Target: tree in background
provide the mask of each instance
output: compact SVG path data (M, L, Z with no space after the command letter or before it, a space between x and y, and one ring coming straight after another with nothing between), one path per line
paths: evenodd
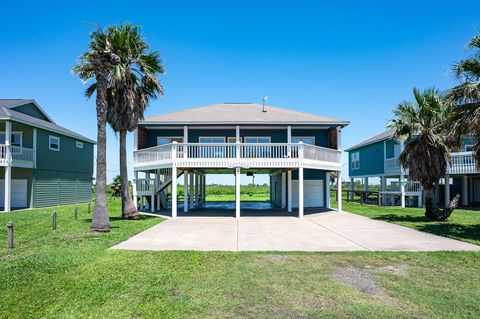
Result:
M96 179L96 196L91 227L92 231L99 231L103 232L110 231L110 224L107 207L106 192L106 126L108 105L107 98L107 91L109 78L113 69L119 62L118 56L112 52L107 35L100 29L91 33L90 38L89 49L81 55L79 63L72 70L82 81L87 82L94 80L96 89L97 137ZM93 92L87 89L85 95L88 99Z
M471 39L466 47L474 52L467 58L462 60L454 65L453 69L456 75L461 82L459 85L449 90L447 94L447 101L452 104L453 111L453 115L450 120L450 132L449 136L453 147L459 147L461 143L461 139L467 135L473 135L475 142L473 149L478 166L480 166L480 34Z
M407 102L400 103L394 110L395 118L390 122L389 127L395 130L394 136L398 140L405 140L405 147L400 156L400 160L404 168L408 169L411 178L420 182L423 187L425 202L425 216L432 220L444 220L448 218L455 208L459 198L455 198L445 210L441 211L434 197L434 192L439 180L445 175L449 158L449 151L446 140L447 126L446 120L448 119L449 110L438 90L431 89L421 92L417 89L413 89L415 103Z

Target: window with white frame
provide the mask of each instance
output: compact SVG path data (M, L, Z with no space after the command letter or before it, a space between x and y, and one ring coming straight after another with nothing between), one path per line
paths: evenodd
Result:
M11 133L10 144L11 145L15 146L22 147L23 132L17 131ZM0 132L0 144L5 144L5 132Z
M469 152L473 151L473 149L474 145L464 145L464 150L465 152Z
M60 138L56 136L49 135L49 148L50 150L59 151L60 149Z
M23 133L24 132L19 131L15 131L11 133L10 144L12 146L11 150L12 154L20 154L22 153ZM0 144L5 144L5 132L0 132Z
M76 142L76 147L82 149L83 149L83 142L77 141Z
M199 137L199 142L202 143L225 143L225 137Z
M259 136L261 137L245 137L245 143L269 143L271 142L271 138L269 137L263 137Z
M291 140L293 144L294 143L298 143L301 142L305 144L315 145L315 137L311 136L301 136L303 137L297 136L292 136Z
M166 137L160 136L158 137L157 138L157 145L161 145L170 144L174 142L174 141L178 143L183 143L183 137Z
M236 137L227 137L227 143L236 143ZM240 137L239 141L242 142L242 137Z
M359 152L354 152L350 154L351 160L351 168L354 169L359 169L360 167L360 159Z

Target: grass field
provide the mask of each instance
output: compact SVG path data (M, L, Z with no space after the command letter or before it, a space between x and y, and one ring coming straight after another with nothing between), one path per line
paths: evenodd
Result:
M474 210L456 209L447 221L441 222L433 222L427 219L424 215L424 208L415 208L385 207L379 207L375 205L362 205L357 202L347 202L343 200L343 210L349 212L354 213L376 219L390 222L417 229L423 231L468 242L475 244L480 245L480 210ZM331 201L333 206L336 207L336 199L332 197Z
M88 232L91 215L87 214L85 205L80 206L78 221L73 220L73 206L58 207L58 230L51 231L50 217L53 209L37 209L0 214L0 226L11 220L15 221L16 248L8 251L3 244L0 250L0 318L254 318L474 318L480 316L480 255L476 253L375 253L367 252L345 253L297 253L169 252L149 252L108 250L111 246L161 221L154 217L133 221L119 220L119 200L111 202L112 231L106 235ZM5 244L6 228L1 226L0 237Z

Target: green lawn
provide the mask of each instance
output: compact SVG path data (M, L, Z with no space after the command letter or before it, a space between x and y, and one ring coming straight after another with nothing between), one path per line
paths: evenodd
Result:
M441 222L433 222L428 220L424 215L424 208L410 208L390 207L379 207L375 205L362 205L357 202L347 202L343 200L343 210L349 212L354 213L376 219L395 223L427 232L460 240L480 245L480 210L474 210L456 209L447 221ZM332 203L336 208L336 200L332 198Z
M235 195L233 194L214 194L210 195L207 195L206 198L207 201L220 202L224 201L233 202L235 201ZM241 201L247 201L264 202L269 201L269 194L241 194Z
M111 246L161 221L154 217L133 221L119 220L119 200L111 202L112 230L108 235L88 232L90 217L84 204L80 208L78 221L73 220L73 206L58 207L58 230L52 231L50 227L50 215L53 209L42 209L0 213L0 236L2 244L0 251L0 318L394 318L478 318L480 314L480 254L468 252L452 253L267 253L201 252L149 252L108 250ZM5 249L6 224L10 219L16 223L16 249L10 250Z

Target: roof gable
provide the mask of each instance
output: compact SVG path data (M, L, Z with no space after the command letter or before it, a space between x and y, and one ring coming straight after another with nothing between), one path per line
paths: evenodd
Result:
M11 100L0 99L0 119L5 120L10 120L36 127L60 134L78 139L90 143L94 143L96 142L80 134L58 125L48 116L34 100L27 100L15 99L17 100L9 99ZM45 115L47 119L44 119L39 113L37 117L35 114L27 114L30 112L39 112ZM35 108L29 108L28 104L34 104ZM24 109L20 107L25 106Z
M346 149L345 151L349 151L368 145L381 141L387 140L393 138L394 134L394 129L390 129L363 141L351 147Z
M348 121L292 110L266 105L264 109L262 104L248 103L220 103L159 115L150 117L141 122L147 124L276 124L280 123L289 124L332 124L344 126L349 124Z
M54 123L54 122L42 108L37 104L35 100L29 99L0 99L0 107L4 107L18 111L18 112L26 114L49 122Z

